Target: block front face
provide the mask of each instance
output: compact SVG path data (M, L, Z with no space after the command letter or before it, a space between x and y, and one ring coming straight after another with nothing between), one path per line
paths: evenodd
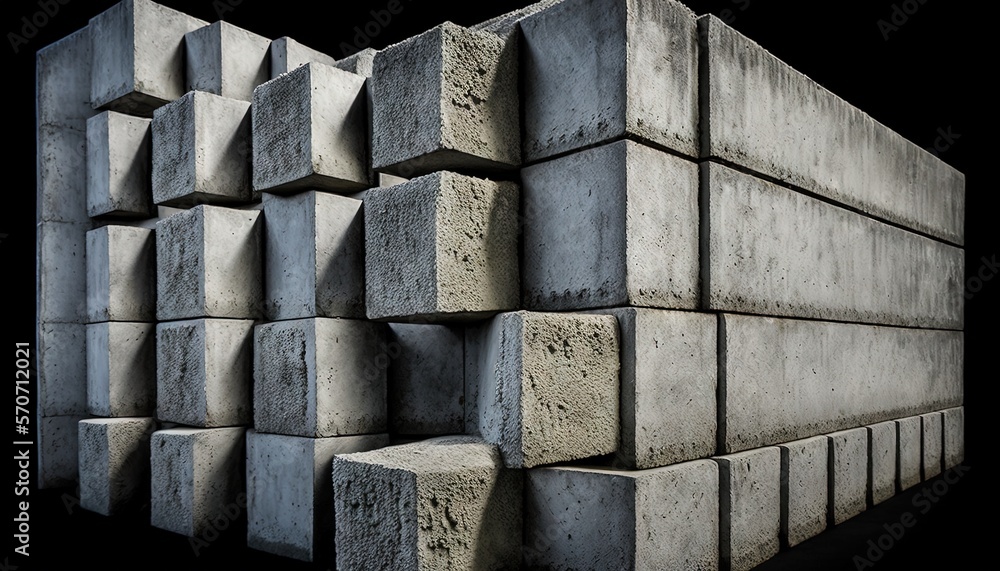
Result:
M139 218L148 218L155 215L150 182L151 120L107 111L88 120L86 153L87 163L87 213L91 216L109 216Z
M920 415L921 422L922 458L922 479L927 480L942 473L943 449L942 414L938 412Z
M151 416L155 410L156 394L156 346L155 323L106 322L87 325L87 413L109 417L134 417Z
M872 505L880 503L894 496L897 477L897 431L895 422L890 421L867 427L869 440L869 499Z
M87 326L73 323L41 323L38 328L37 346L38 356L38 409L41 416L74 415L83 415L87 409Z
M37 294L38 320L44 322L83 323L87 322L87 293L86 234L92 227L90 223L46 222L37 226Z
M397 434L421 435L456 434L464 432L464 337L462 328L428 324L389 324L388 355L392 360L388 369L388 407L391 430Z
M156 298L156 252L154 230L145 228L110 225L89 231L86 236L87 296L87 315L90 322L115 321L151 321L155 320Z
M242 101L250 101L254 88L269 79L269 51L270 43L268 39L223 21L219 21L185 35L187 90L203 91Z
M905 490L919 484L921 480L922 451L921 446L921 420L919 416L914 416L894 421L897 427L898 483L900 490Z
M718 457L720 473L720 551L722 567L734 570L749 570L777 554L779 549L780 497L780 450L774 446L726 456Z
M944 468L947 469L957 466L964 460L964 437L965 427L964 407L957 407L943 411L944 447Z
M39 462L38 471L38 488L42 489L74 486L78 479L78 422L84 418L79 415L47 416L40 415L38 419L37 446ZM24 451L18 448L19 453Z
M780 445L781 457L781 491L782 535L789 546L794 546L824 531L827 526L828 488L828 440L826 436L819 436Z
M156 422L151 418L124 418L120 419L93 419L80 421L79 428L80 505L86 509L109 516L128 508L138 502L149 501L150 437L156 427Z
M866 499L868 460L868 441L867 430L863 427L828 435L830 448L829 482L830 496L830 521L834 524L839 524L866 510Z

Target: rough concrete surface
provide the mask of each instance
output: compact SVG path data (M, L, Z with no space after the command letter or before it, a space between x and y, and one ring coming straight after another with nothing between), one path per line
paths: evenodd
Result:
M36 382L38 412L40 416L82 415L86 412L87 400L87 341L86 324L45 322L38 325L36 343L38 363Z
M86 382L87 412L96 416L111 417L139 417L152 416L156 407L156 325L152 323L114 322L105 322L86 325L87 377Z
M150 176L151 146L151 120L110 111L106 111L87 120L86 139L87 212L91 217L108 216L131 218L149 218L155 216L155 209L152 199Z
M188 91L195 90L208 92L228 98L251 102L254 88L270 79L270 63L269 50L271 41L264 37L220 20L212 24L187 33L185 37L186 82Z
M156 317L156 251L154 231L146 228L115 225L108 225L86 232L86 287L87 319L92 323L107 321L154 321Z
M826 435L829 439L829 463L828 468L829 503L828 522L832 525L839 524L863 512L867 507L868 463L869 457L867 428L861 427Z
M920 415L921 423L922 474L923 480L927 480L942 473L943 455L943 417L939 411L926 414Z
M780 493L781 467L780 450L774 446L714 458L719 464L720 517L720 569L727 571L746 571L762 563L778 553L781 509Z
M464 328L457 326L421 324L389 323L387 344L391 361L387 373L389 427L394 434L415 435L443 435L463 433L465 408Z
M876 505L894 496L897 477L897 442L898 438L896 425L895 421L888 421L867 427L869 443L869 466L868 497L869 505Z
M78 426L80 505L85 509L107 516L111 516L149 501L150 487L150 436L156 429L157 422L151 418L82 419Z
M827 526L828 494L828 440L826 436L818 436L779 445L781 457L781 533L784 544L792 547L823 532Z
M965 433L965 422L964 407L956 407L942 411L943 415L944 447L943 451L944 455L944 470L957 466L962 463L964 459L965 445L964 439Z
M898 488L902 491L919 484L922 480L921 470L922 462L922 439L921 420L919 416L913 416L894 421L897 428L897 465L898 475L897 480Z
M37 483L39 489L66 487L74 486L78 480L78 422L83 419L84 415L67 415L47 416L40 413L37 418L36 446L38 454ZM17 448L18 453L23 452L24 448Z

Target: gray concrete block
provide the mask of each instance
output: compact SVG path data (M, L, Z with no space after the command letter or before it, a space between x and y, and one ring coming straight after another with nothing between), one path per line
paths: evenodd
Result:
M819 436L780 445L781 461L781 534L784 545L792 547L823 532L827 526L828 496L828 440L826 436Z
M135 417L152 416L156 406L156 327L155 323L106 322L86 325L87 345L87 412L96 416L111 417Z
M88 119L86 133L86 190L87 212L91 217L108 216L130 218L146 218L155 217L151 186L151 119L107 111Z
M389 359L385 342L384 325L359 320L312 318L257 325L254 335L254 427L261 432L313 437L323 437L386 432L386 369Z
M525 500L524 565L530 569L577 570L589 569L646 570L678 569L693 570L717 570L719 563L719 469L714 461L700 460L651 470L631 471L576 467L537 468L526 471Z
M40 416L79 415L85 414L87 407L87 354L86 325L71 323L41 322L37 328L37 403Z
M371 77L374 67L374 59L378 51L372 48L367 48L354 54L337 61L331 65L335 67L365 77Z
M720 570L741 571L749 570L777 554L780 546L779 537L781 508L780 493L781 465L780 450L774 446L715 458L719 465L720 517Z
M326 561L332 553L334 542L334 509L331 483L333 455L367 451L388 446L389 440L387 434L323 438L319 439L259 433L251 429L246 432L247 547L305 561Z
M80 505L85 509L107 516L116 515L150 500L150 438L158 423L151 418L82 419L78 426Z
M244 493L245 447L244 427L206 429L178 428L155 431L151 438L151 526L191 537L199 536L212 527L212 520L226 514L226 508L237 501L238 496Z
M156 317L156 249L154 231L146 228L116 225L109 225L86 232L86 286L87 317L90 322L117 321L154 321Z
M287 36L273 40L270 44L270 79L274 79L283 74L288 73L308 63L314 62L332 66L337 61L333 57L306 46Z
M921 483L922 448L921 443L921 420L919 416L913 416L894 421L898 430L897 441L897 462L898 474L897 485L899 490L905 490Z
M506 171L515 169L520 163L520 141L517 51L508 47L503 40L490 33L473 31L446 21L428 31L382 50L375 57L370 83L373 101L372 164L375 169L407 177L443 170Z
M50 221L38 224L36 231L37 311L38 322L86 323L87 319L86 234L92 227L88 221L79 223Z
M963 462L965 448L964 444L965 426L964 407L957 407L942 411L943 415L943 446L944 462L943 467L945 470L958 466Z
M470 29L478 31L486 31L497 35L506 40L512 40L518 29L518 22L531 15L546 9L564 0L543 0L527 6L495 17L470 27Z
M518 471L505 469L497 449L474 437L452 436L354 454L336 455L333 461L333 493L336 517L336 568L346 571L380 568L384 569L469 570L517 567L521 559L523 475Z
M358 318L365 318L364 239L362 200L313 191L305 191L285 198L267 193L263 195L265 264L264 271L264 313L270 321L322 316Z
M962 399L963 333L955 331L927 330L725 314L720 321L720 365L725 371L720 377L720 406L724 419L719 426L721 449L729 453L875 423L957 405Z
M36 196L37 210L37 221L42 222L56 222L86 224L90 222L87 210L87 142L86 132L63 126L39 125L36 133L37 139L37 164L36 172L37 192Z
M156 228L157 298L157 319L161 321L205 317L251 319L260 317L263 297L262 262L262 235L260 211L233 209L203 205L171 216L158 222Z
M624 137L653 142L690 157L698 155L698 48L694 13L678 2L661 2L653 0L567 0L521 20L525 134L524 159L532 161Z
M518 208L519 188L515 183L491 181L448 172L437 172L388 188L372 189L365 198L366 294L366 311L369 319L400 319L417 317L429 320L471 318L517 308L519 300L518 242Z
M151 116L154 109L182 96L185 91L184 35L209 23L148 0L124 0L90 20L93 73L90 86L90 100L94 108L106 108L135 115Z
M251 136L250 103L204 92L194 91L156 110L152 122L152 190L154 202L159 205L190 206L206 203L218 204L245 203L253 199L251 184Z
M708 271L703 294L706 309L931 328L956 329L963 328L964 250L887 224L823 201L710 162L701 166L707 210L707 241L703 262Z
M713 16L703 16L699 23L704 50L702 97L703 128L701 156L721 159L791 184L885 220L962 245L964 232L965 176L795 70Z
M699 276L698 259L698 177L696 164L630 141L619 141L526 168L522 170L524 214L523 298L526 307L543 311L633 305L652 307L693 309L698 307Z
M927 480L939 475L942 471L943 457L943 418L939 411L920 415L921 423L922 479Z
M46 416L41 410L36 423L37 469L37 485L39 489L57 488L74 486L78 480L78 423L85 417L81 415ZM15 447L18 454L24 451L25 447Z
M221 20L185 34L186 76L186 89L209 92L227 98L250 102L254 88L270 79L270 40L264 37Z
M869 461L868 488L868 499L869 505L876 505L890 498L895 494L897 478L897 430L895 421L889 421L866 427L868 432Z
M289 193L307 189L317 189L343 193L355 192L372 185L369 158L367 94L364 77L319 63L307 63L260 86L254 92L252 109L253 155L253 188L258 191Z
M388 356L391 360L387 373L387 385L389 425L392 434L417 435L442 435L463 433L465 426L464 329L460 327L428 324L395 324L388 324Z
M250 320L222 319L197 319L163 323L156 324L156 417L161 420L206 428L252 424L253 406L252 398L253 334L254 322Z
M867 507L868 463L869 457L867 428L862 427L829 434L829 449L828 478L829 500L828 523L832 525L839 524L863 512Z
M88 26L76 31L57 41L38 50L35 58L36 80L35 87L37 118L37 125L59 128L67 128L81 133L85 131L87 119L96 114L90 103L91 69L91 39L92 29Z

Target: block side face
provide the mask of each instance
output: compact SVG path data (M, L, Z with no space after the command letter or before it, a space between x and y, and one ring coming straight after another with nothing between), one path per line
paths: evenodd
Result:
M729 504L721 515L729 532L729 549L722 548L723 565L727 562L732 570L748 570L774 556L779 551L780 493L780 452L778 448L769 447L722 457L728 463L728 473L723 472L728 479Z
M109 323L86 324L86 352L87 382L86 386L87 404L87 413L103 416L111 416L110 356L111 357L109 338Z
M362 201L351 198L317 193L315 229L316 235L315 258L315 285L313 296L317 315L327 317L365 318L365 251Z
M251 178L252 149L251 138L251 119L249 102L203 93L195 92L195 166L196 172L193 196L180 197L174 204L181 205L199 204L205 202L222 204L248 202L252 201Z
M108 169L107 192L96 198L88 185L88 211L91 216L104 215L135 218L150 218L156 215L152 199L151 182L151 119L136 117L106 111L108 125L107 158L104 167ZM88 146L88 160L90 150Z
M380 358L385 344L384 324L358 320L316 319L316 368L317 436L325 436L381 433L386 431L387 420L386 370Z
M222 95L222 88L224 72L223 66L222 31L223 22L219 21L184 34L185 68L186 91L200 91Z
M84 416L78 415L46 416L41 413L38 417L37 447L38 455L38 488L43 489L74 486L78 480L79 445L78 440L78 423ZM24 449L19 448L17 453L23 453Z
M114 513L131 509L149 500L150 490L150 436L156 428L156 421L151 418L124 418L105 421L107 438L107 464L109 488L110 510Z
M155 412L156 394L156 344L155 323L108 322L87 325L87 378L88 412L97 415L115 417L141 417L150 416Z
M110 472L108 462L108 436L105 426L90 424L82 420L78 426L79 485L80 506L87 510L106 515L111 515Z
M789 546L794 546L824 531L827 526L828 488L828 441L826 436L819 436L780 445L782 460L782 489L783 536Z
M359 75L319 64L309 64L313 89L318 94L312 96L311 109L312 132L311 151L313 172L328 179L331 188L360 189L370 186L368 122L368 98L365 78Z
M413 324L389 324L388 343L390 363L387 372L387 386L389 421L392 431L398 434L427 435L465 433L464 336L462 328L437 325Z
M250 320L211 319L206 321L205 385L202 389L206 395L205 414L201 424L207 427L250 425L253 419L252 396L252 355L254 322Z
M867 431L864 427L830 434L830 463L829 467L831 496L830 501L830 516L833 524L839 524L866 510L866 494L868 463L868 444Z
M74 223L68 222L44 222L37 226L37 285L38 321L43 322L85 323L87 319L87 285L86 234L92 227L89 222Z
M268 54L271 40L246 30L222 21L221 61L223 73L221 96L250 102L255 87L267 81L270 75Z
M88 146L86 133L66 126L50 125L40 125L36 132L37 139L36 178L37 187L36 200L37 207L36 220L43 222L88 223L87 198L88 177L87 172Z
M90 47L92 55L92 74L90 84L90 100L95 108L100 108L129 93L134 87L135 52L133 48L135 40L134 16L130 2L121 2L91 19L89 27L91 31Z
M260 317L263 297L262 261L262 221L261 212L256 210L239 210L216 207L205 207L205 264L204 285L206 294L204 315L213 317L243 319L254 319Z
M153 432L151 439L151 486L153 491L151 499L151 526L190 536L194 536L193 513L195 501L194 478L195 469L194 442L190 435L170 430Z
M263 234L264 250L267 254L264 258L264 314L271 321L310 317L318 314L317 302L318 284L317 251L320 247L319 234L321 227L316 193L307 192L288 197L282 197L266 194L263 201L264 221Z
M107 317L114 321L155 321L156 300L155 261L156 255L155 234L152 229L135 227L117 226L107 226L107 250L98 251L99 256L97 260L88 259L88 274L92 264L96 262L101 265L99 272L108 274L108 294L109 300ZM107 261L107 270L102 266Z
M333 66L337 61L332 57L308 47L289 37L283 37L272 41L270 48L270 78L275 80L280 74L288 73L310 62L315 62Z
M869 434L869 452L870 456L869 465L869 489L871 504L878 504L894 496L897 477L897 429L894 420L867 427Z
M257 191L267 190L313 174L312 159L312 147L313 127L311 107L312 97L310 67L300 67L293 72L269 81L254 90L251 109L253 146L252 151L252 164L253 188Z
M200 535L214 526L213 521L245 500L245 429L240 427L217 428L194 431L193 437L194 471L192 483L194 495L192 514L194 535Z
M87 231L85 252L86 264L86 283L87 316L90 322L98 322L111 320L110 253L108 227Z
M255 327L253 356L254 360L254 425L257 431L304 436L314 434L316 429L316 392L315 333L302 320L259 325Z
M91 81L93 64L91 36L95 33L94 25L88 25L45 47L39 49L35 56L36 79L35 84L37 124L40 128L44 126L63 127L78 131L86 130L86 121L96 113L91 105Z
M247 547L311 562L316 538L313 529L317 507L314 494L315 462L313 441L302 438L247 432Z
M135 35L134 54L134 90L138 93L168 101L180 98L186 91L184 81L185 56L184 49L184 35L207 25L207 22L147 0L134 0L134 20L133 24L140 33Z

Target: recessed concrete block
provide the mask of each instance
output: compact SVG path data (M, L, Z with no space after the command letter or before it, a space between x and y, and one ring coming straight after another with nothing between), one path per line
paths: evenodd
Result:
M154 231L148 228L114 225L109 225L86 232L87 316L90 322L117 321L154 321L156 317L156 251Z
M46 416L40 413L37 418L36 444L38 452L37 484L39 489L43 489L74 486L78 480L78 423L85 417L80 415ZM14 446L16 453L21 454L29 447Z
M270 79L276 78L308 63L315 62L331 66L336 63L335 58L306 46L287 36L273 40L270 44Z
M171 216L158 222L156 228L157 296L157 319L164 320L210 317L250 319L260 317L263 293L260 211L231 209L204 205Z
M522 531L522 475L519 471L504 469L498 449L474 437L452 436L365 452L335 456L333 462L333 494L336 516L336 567L346 571L378 568L389 569L500 569L518 566L521 559Z
M698 177L696 164L630 141L619 141L523 169L524 235L523 292L525 307L540 310L559 310L630 305L693 309L698 307L699 276L698 237Z
M249 202L253 199L251 184L251 138L250 103L199 91L193 91L155 111L152 123L152 190L154 202L159 205L186 206L207 203L219 204Z
M828 440L826 436L819 436L780 445L781 461L781 535L785 544L792 547L824 531L827 526L828 494Z
M517 308L519 302L518 255L518 187L515 183L490 181L449 172L437 172L396 186L371 190L365 198L366 310L369 319L397 319L418 317L429 320L470 318Z
M464 331L461 327L427 324L388 324L388 345L391 361L387 374L389 426L393 434L420 435L462 434L465 426Z
M526 17L543 10L564 0L543 0L525 7L509 12L480 23L470 27L470 29L485 31L495 34L506 40L510 40L517 31L517 24Z
M87 325L87 413L105 417L134 417L151 416L155 412L156 394L156 327L154 323L106 322Z
M894 421L898 432L897 446L898 486L900 490L905 490L914 486L921 482L922 449L921 444L921 420L919 416L914 416Z
M374 67L374 59L378 51L371 48L367 48L337 61L333 65L338 68L365 77L371 77Z
M43 322L39 324L37 330L37 372L38 408L40 416L83 415L87 408L87 354L86 325L71 323Z
M386 368L390 361L385 341L384 325L360 320L312 318L257 325L254 335L254 426L260 432L316 437L382 433L386 431Z
M964 412L964 407L958 407L949 409L943 411L943 426L944 434L943 439L944 451L944 470L960 465L964 459L964 427L965 423Z
M238 497L244 493L245 429L240 427L207 429L175 428L153 432L151 439L151 526L191 537L200 536L213 525L212 520L228 514L226 507L238 502Z
M866 428L862 427L838 432L829 435L829 462L828 467L829 511L828 522L832 525L839 524L863 512L867 508L866 498L868 471L868 437Z
M96 113L90 104L91 71L92 67L91 46L92 27L87 26L70 34L59 40L38 50L35 59L36 76L35 90L38 127L45 126L68 128L78 132L85 132L87 120Z
M334 540L334 509L331 483L333 455L367 451L388 446L389 440L386 434L321 438L311 438L259 433L251 429L246 432L247 545L251 548L304 561L325 561L332 551Z
M252 359L254 322L250 320L220 319L197 319L163 323L156 324L156 384L157 390L156 417L161 420L208 428L251 424L253 411L252 396Z
M90 419L80 421L78 428L80 501L81 507L109 517L149 500L150 488L150 436L156 429L156 421L151 418L118 418L114 419Z
M151 179L151 119L107 111L88 119L86 135L87 211L90 216L109 216L129 218L151 218L156 214L152 200Z
M866 427L868 432L869 464L868 500L870 505L876 505L894 496L897 477L897 429L894 420Z
M40 124L37 129L37 218L38 222L89 223L87 207L87 139L85 131L78 131L69 127Z
M927 480L936 476L942 472L943 452L943 439L942 416L940 412L927 413L920 416L921 421L922 463L922 480Z
M184 35L209 23L148 0L124 0L90 20L93 72L91 77L90 100L95 109L105 108L140 116L151 116L154 109L182 96L185 91Z
M521 20L525 127L524 158L531 161L623 137L650 141L689 156L696 156L698 149L698 59L695 15L681 3L650 0L566 0Z
M525 491L525 528L524 565L529 568L560 570L592 569L659 570L664 569L717 570L719 563L719 477L716 462L701 460L651 470L631 471L576 467L539 468L528 470Z
M269 56L270 40L224 21L217 22L185 34L186 66L186 86L188 91L194 90L208 92L227 98L251 102L254 88L270 79Z
M715 458L719 465L720 517L720 569L734 571L749 570L777 554L779 550L781 457L779 449L774 446Z
M253 155L253 188L258 191L289 193L306 189L319 189L342 193L355 192L372 185L368 149L368 117L364 77L320 63L307 63L258 87L254 92L252 109Z
M80 223L51 221L38 224L36 232L37 244L36 258L37 280L37 313L39 322L85 323L87 319L87 293L86 234L92 227L89 221Z
M308 191L287 197L263 194L265 259L264 284L264 311L269 320L282 320L320 316L365 318L364 253L364 240L362 200L313 191Z
M520 140L517 53L495 35L471 30L446 22L426 32L384 49L375 56L371 82L373 102L372 163L375 169L406 177L442 170L504 171L515 169L520 163Z

